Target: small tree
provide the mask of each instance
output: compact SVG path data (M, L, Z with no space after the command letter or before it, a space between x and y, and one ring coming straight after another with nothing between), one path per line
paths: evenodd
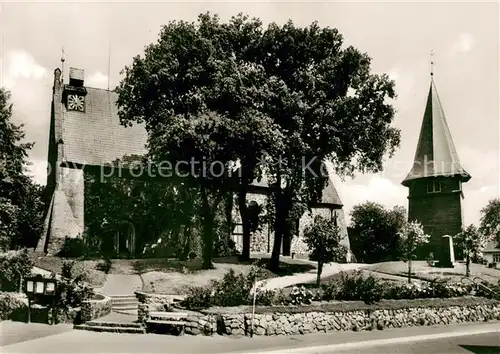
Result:
M470 264L472 256L481 252L485 245L485 239L479 231L477 227L472 224L464 228L461 232L456 235L456 242L463 250L464 255L466 259L466 276L469 277L470 273Z
M496 198L489 201L485 207L481 209L480 232L488 238L493 237L500 243L500 198Z
M416 258L415 254L418 247L429 242L431 236L424 233L423 227L420 223L416 221L406 223L403 228L399 235L400 235L401 245L403 257L408 260L408 283L411 283L412 265L412 260Z
M310 252L310 259L318 262L317 273L317 286L320 287L321 275L323 269L323 265L332 262L346 260L347 251L346 247L340 244L340 229L337 223L336 219L328 220L319 215L315 217L313 224L309 225L304 231L304 242L308 245Z

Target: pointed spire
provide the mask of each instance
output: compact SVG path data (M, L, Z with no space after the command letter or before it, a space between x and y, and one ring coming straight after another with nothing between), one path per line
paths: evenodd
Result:
M403 185L408 186L409 181L421 178L443 176L459 176L462 182L467 182L471 177L465 170L460 163L451 135L433 78L431 75L431 82L419 138L413 166L410 172L402 183ZM430 74L433 75L433 69Z

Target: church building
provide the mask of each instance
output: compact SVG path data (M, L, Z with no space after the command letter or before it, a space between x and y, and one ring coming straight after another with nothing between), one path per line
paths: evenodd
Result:
M463 218L462 202L465 197L461 186L472 178L461 165L437 90L432 71L431 72L431 80L417 147L412 168L402 183L409 189L409 204L408 214L410 222L416 220L422 224L425 232L431 236L430 242L418 251L417 259L426 259L432 251L435 258L440 260L447 259L446 251L449 243L449 238L442 237L447 235L453 237L462 230Z
M46 187L47 207L44 232L38 243L37 251L55 255L61 250L66 238L84 237L89 220L85 220L85 175L90 171L98 171L118 160L122 160L129 156L144 156L147 152L146 147L148 136L144 126L137 124L126 127L120 124L116 103L117 94L110 90L89 87L85 85L84 70L69 68L69 82L65 85L62 72L59 68L54 71L53 95L51 106L48 158L49 168ZM323 192L322 200L307 211L298 222L298 235L295 250L291 249L290 239L285 237L282 247L282 253L288 255L293 251L297 254L308 252L300 239L305 228L317 214L336 219L341 230L342 243L349 249L349 243L344 212L340 199L331 179ZM140 254L146 243L140 236L140 226L124 220L123 224L117 224L112 242L116 255L125 253L127 257L133 258ZM272 232L268 225L264 225L252 235L251 252L271 253L274 239ZM263 182L255 182L248 196L248 201L263 205L269 193L269 187ZM237 247L241 246L241 221L236 210L232 214L232 222L235 226L230 236L235 242Z

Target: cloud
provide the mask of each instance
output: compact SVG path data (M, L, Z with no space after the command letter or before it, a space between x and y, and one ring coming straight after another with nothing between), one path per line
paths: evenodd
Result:
M48 165L46 160L35 159L31 159L30 162L31 164L27 167L28 171L27 175L31 176L35 182L41 185L45 185L46 184L47 172L47 165Z
M27 79L42 80L46 78L48 73L47 69L37 63L34 57L24 50L10 50L5 56L2 61L4 63L2 68L4 76L4 85L12 89L20 79Z
M453 48L455 53L461 54L465 54L471 51L475 45L475 41L472 35L468 33L464 33L460 35L458 39L454 44Z
M103 74L100 72L95 72L87 77L85 80L85 86L99 88L106 89L108 86L108 76Z

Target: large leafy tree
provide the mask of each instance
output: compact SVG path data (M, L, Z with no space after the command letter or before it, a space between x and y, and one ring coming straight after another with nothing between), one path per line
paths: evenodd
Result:
M500 198L496 198L491 200L484 208L481 209L480 232L487 237L494 237L500 245Z
M395 96L393 84L386 75L377 75L370 73L370 57L351 46L343 46L343 36L334 28L320 28L316 22L304 28L296 28L291 20L282 26L273 23L263 32L260 47L254 58L265 69L268 79L269 96L261 109L278 124L286 142L281 149L271 150L273 160L270 166L274 184L273 200L275 204L274 244L270 267L278 268L282 237L287 228L287 221L295 203L314 203L319 199L328 179L327 173L317 173L324 170L324 161L330 161L339 175L351 175L356 171L379 172L382 168L383 158L388 152L390 156L399 144L400 131L391 126L395 110L386 100Z
M266 91L264 70L253 63L244 60L242 50L251 38L244 32L252 28L241 26L236 19L228 25L220 24L217 16L199 15L198 23L172 22L162 28L159 41L147 47L144 56L134 58L132 66L124 68L125 77L117 88L120 117L124 123L144 122L149 135L149 157L158 164L168 160L176 169L177 174L187 172L187 179L195 180L200 189L201 203L200 213L203 221L204 267L211 267L213 232L215 212L229 188L240 188L240 211L246 212L245 187L256 177L255 170L263 148L276 143L279 131L273 127L273 121L259 110ZM240 179L232 175L232 167L238 159L241 164Z
M26 168L28 164L28 152L34 144L24 142L25 135L23 125L15 125L12 121L12 105L10 101L10 92L0 87L0 246L2 250L27 246L33 246L36 242L42 227L42 207L40 187L36 185L26 173Z
M398 260L400 256L400 244L399 235L406 222L407 217L405 208L400 206L396 206L392 209L388 209L378 203L368 202L354 206L351 212L350 242L352 251L355 255L357 260L361 262L373 263L385 261Z

